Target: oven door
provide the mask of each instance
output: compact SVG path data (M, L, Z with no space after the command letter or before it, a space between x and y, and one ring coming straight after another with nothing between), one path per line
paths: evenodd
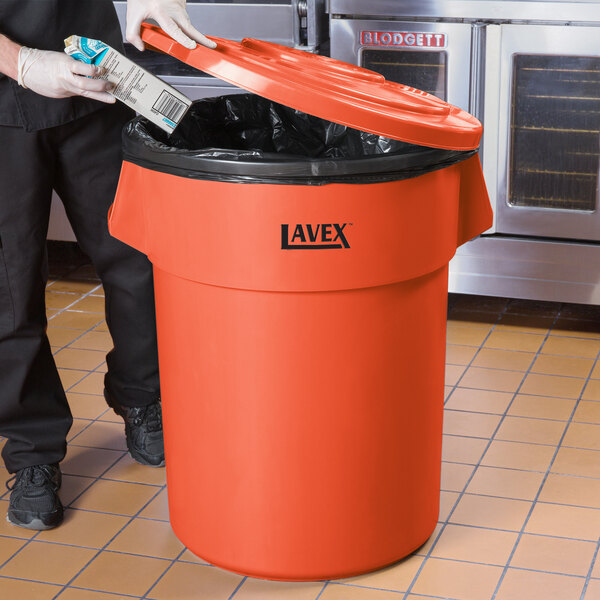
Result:
M600 241L599 178L600 126L600 28L572 26L503 25L496 28L498 35L487 35L488 47L486 66L486 124L494 120L497 131L496 141L490 149L492 125L486 131L485 163L490 160L497 165L496 196L496 233ZM489 79L499 78L496 97L487 95Z
M333 58L356 64L380 73L390 80L421 89L463 109L469 110L472 33L472 27L468 24L420 22L406 22L394 20L379 20L331 18L331 53Z

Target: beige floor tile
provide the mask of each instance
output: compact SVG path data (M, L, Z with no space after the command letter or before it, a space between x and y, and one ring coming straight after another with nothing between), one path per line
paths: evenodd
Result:
M85 378L80 381L69 390L70 392L86 394L91 394L102 395L104 387L104 374L100 373L90 373Z
M140 514L139 516L144 518L161 520L165 521L169 521L168 502L167 490L165 488L156 496Z
M87 330L96 326L103 318L101 314L79 312L70 310L65 310L51 319L51 327L58 327L81 330Z
M434 545L438 538L441 532L443 527L443 523L438 523L430 536L423 545L414 552L414 555L426 557Z
M102 351L94 351L68 348L64 348L54 355L56 364L60 368L85 370L90 371L95 369L105 361L105 353Z
M471 412L457 411L446 409L444 412L444 434L483 438L490 438L496 429L500 421L501 417L498 415Z
M600 578L600 556L596 556L591 575L592 578Z
M525 501L465 494L461 499L449 520L454 523L514 531L519 531L523 525L532 506L531 502Z
M113 450L122 451L127 450L124 426L123 422L119 423L112 423L101 421L94 421L85 430L72 440L72 444L79 446L83 446Z
M468 365L474 357L477 352L477 348L472 346L459 345L455 344L448 344L446 351L446 364L457 365Z
M584 598L583 600L598 600L600 597L600 580L591 579L588 583Z
M586 380L569 377L531 373L526 376L520 391L520 393L565 398L579 398Z
M86 419L95 419L99 417L107 411L108 407L103 397L96 395L79 394L70 392L68 392L67 397L72 414L75 418Z
M560 375L572 377L580 377L585 378L589 376L594 362L592 359L560 356L539 355L533 365L531 371L534 373L539 373L553 375Z
M564 574L586 576L591 566L596 548L596 544L592 542L579 541L535 535L525 534L521 538L510 563L511 567L517 567L534 570Z
M444 435L442 447L442 461L472 464L478 464L488 443L486 439L480 439L472 437L468 437L449 435Z
M600 453L596 450L586 450L574 448L561 447L558 452L551 469L555 473L600 478Z
M54 317L61 312L59 309L53 309L47 308L46 311L46 316L48 321L49 321Z
M268 581L248 578L236 593L234 597L237 600L314 600L325 585L320 582L286 582Z
M144 483L161 486L166 484L166 473L164 468L151 468L141 465L132 459L129 454L126 454L107 472L103 476L104 479L110 479L122 481L127 481L137 483Z
M177 539L171 528L169 523L161 521L152 521L145 519L134 519L110 544L107 548L108 550L119 551L127 553L169 559L174 559L181 553L184 548L183 544Z
M50 285L48 286L47 291L56 292L68 292L81 294L85 294L99 288L99 283L87 280L66 279L64 280L59 280L55 281Z
M476 367L470 367L466 372L461 380L461 386L471 388L508 392L515 392L519 386L524 376L523 372L510 371L495 369L487 369Z
M547 479L539 498L540 501L594 508L600 508L600 480L570 476L566 475L550 474Z
M71 509L66 509L65 518L61 526L54 529L40 532L36 539L43 541L102 549L129 521L128 517Z
M501 330L496 329L490 335L483 346L489 348L502 349L516 351L537 352L541 346L544 340L544 335L514 332L505 329Z
M547 445L531 444L494 440L490 445L486 453L481 462L484 466L545 472L548 468L555 452L555 447Z
M484 341L489 332L489 328L471 327L455 324L449 321L447 328L447 342L451 344L473 346L479 347Z
M186 549L182 555L178 559L179 561L186 562L192 562L196 564L208 564L208 562L192 553L189 549Z
M472 389L457 387L446 404L446 408L456 410L460 410L496 414L503 414L509 405L513 397L513 393L491 391L487 390Z
M94 589L100 591L112 592L137 596L142 596L168 568L170 562L165 560L104 551L73 581L73 586Z
M62 501L63 505L67 506L96 480L89 477L67 475L63 474L62 479L62 485L59 494Z
M588 381L582 395L582 399L585 400L600 401L600 379L594 379Z
M593 379L600 379L600 360L597 360L596 364L590 376Z
M46 309L64 309L73 304L82 297L80 294L60 292L61 293L54 292L49 289L47 290L45 296Z
M93 331L102 332L107 332L109 331L108 328L106 321L105 320L101 322L93 329Z
M110 351L113 347L113 342L110 334L106 331L95 330L86 333L71 344L71 348L78 348L92 350Z
M78 498L73 503L73 507L78 508L121 515L136 515L153 497L159 489L152 486L130 483L98 480Z
M456 385L459 380L463 374L465 370L465 366L455 365L446 365L445 370L445 385L452 386Z
M5 578L0 576L0 597L12 600L52 600L61 589L61 586L50 585L28 581Z
M73 310L94 313L98 313L104 316L105 308L104 296L94 296L90 295L83 298L76 303L72 308Z
M108 369L107 366L106 362L105 361L99 365L95 370L97 372L106 373Z
M579 600L581 595L585 579L569 576L520 570L516 569L508 569L495 600Z
M47 333L51 346L61 348L69 344L83 333L79 330L58 328L56 327L48 327Z
M581 400L574 414L573 420L577 422L591 423L600 424L600 402L594 401L589 401Z
M600 450L600 425L581 423L571 423L568 428L562 443L565 447L574 447L578 448Z
M69 442L91 424L92 420L86 419L75 418L69 431L67 436L67 440Z
M439 521L444 522L446 521L450 513L454 507L460 494L457 492L452 492L440 491L440 506Z
M416 594L438 596L460 600L487 600L491 598L502 571L502 567L464 563L454 561L431 558L425 564L411 591Z
M238 575L213 567L188 563L176 562L147 596L154 600L188 600L192 598L196 600L227 600L242 580L242 576Z
M448 386L444 385L444 400L447 400L450 395L454 389L453 386Z
M523 394L517 394L507 414L514 416L561 420L567 420L570 418L576 403L575 399L558 398L543 396L534 396Z
M486 368L501 369L516 371L526 371L531 364L535 356L534 352L527 352L504 350L489 348L482 348L472 364L474 366Z
M68 588L59 595L60 600L132 600L131 596L124 596L89 590L74 588Z
M474 467L470 465L443 462L441 470L441 489L445 491L452 491L459 492L463 491L474 469Z
M541 352L547 354L588 358L595 358L600 350L600 340L577 339L550 335L542 348Z
M39 581L47 583L65 584L76 575L95 554L95 550L64 545L32 541L4 566L1 571L2 575Z
M537 502L527 523L525 531L531 533L596 541L600 536L600 510L596 509L567 506Z
M413 555L389 567L367 574L341 580L340 583L345 583L358 586L393 591L407 591L424 560L422 557Z
M65 459L61 464L61 468L63 473L75 475L81 475L91 477L97 477L101 475L121 458L123 454L123 451L110 450L69 445Z
M386 591L369 589L333 583L329 583L321 595L319 596L319 600L398 600L399 593Z
M440 558L445 558L463 561L482 563L494 565L505 565L518 538L518 533L492 530L475 527L449 524L444 530L432 551L431 555Z
M26 543L26 539L19 539L11 537L12 538L0 538L0 565L8 560L23 547ZM4 569L0 569L0 574L5 575L10 575L4 572ZM2 520L5 520L5 515L2 515Z
M506 417L500 426L494 438L498 440L557 445L566 427L566 423L561 421L556 421L515 417Z
M63 369L59 368L58 371L61 381L62 385L65 390L69 390L84 378L90 374L86 371L81 370Z
M472 479L467 488L468 493L510 498L524 500L533 500L537 494L544 477L544 473L482 466L477 469Z
M14 525L6 520L6 515L8 508L8 492L5 500L0 500L0 537L0 550L0 564L5 561L2 560L5 537L16 538L23 540L32 538L38 531L28 530ZM5 492L4 481L0 481L0 493Z

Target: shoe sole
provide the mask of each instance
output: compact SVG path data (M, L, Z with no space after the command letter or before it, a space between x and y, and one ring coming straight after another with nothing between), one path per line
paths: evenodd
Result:
M128 452L132 459L138 463L142 465L156 468L160 468L165 466L165 460L163 459L160 464L155 464L148 461L141 456L136 454L137 453L132 452L130 448L128 448Z
M45 523L42 519L34 518L28 522L21 521L16 519L16 517L14 521L11 517L8 513L6 517L7 522L19 527L31 530L37 530L42 531L51 529L55 528L62 523L62 516L59 518L58 522L49 524Z

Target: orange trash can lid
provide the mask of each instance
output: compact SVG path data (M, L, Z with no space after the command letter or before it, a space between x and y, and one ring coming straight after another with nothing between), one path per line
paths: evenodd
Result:
M472 150L478 147L482 132L482 124L467 112L423 91L387 80L378 73L340 61L256 39L244 39L241 43L221 38L209 37L218 44L214 50L198 44L192 51L177 43L158 27L144 22L142 26L142 39L150 47L168 54L187 64L237 86L276 102L321 118L360 130L422 146L455 150Z

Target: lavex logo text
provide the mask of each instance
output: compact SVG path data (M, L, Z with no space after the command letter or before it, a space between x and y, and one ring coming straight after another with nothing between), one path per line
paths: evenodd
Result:
M281 224L281 248L285 250L308 249L316 250L321 249L349 249L350 245L348 241L344 230L351 224L347 223L338 224L336 223L328 223L324 224L299 224L292 226L285 224Z

